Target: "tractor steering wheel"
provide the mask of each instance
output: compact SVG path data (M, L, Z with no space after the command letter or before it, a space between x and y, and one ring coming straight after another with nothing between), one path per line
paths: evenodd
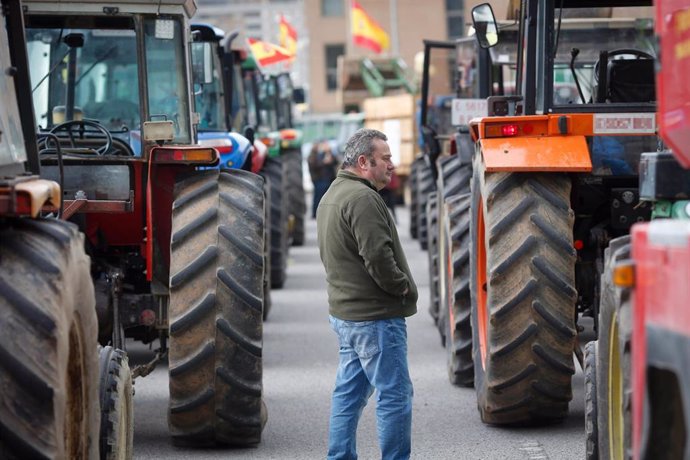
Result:
M620 48L612 50L608 53L608 59L614 58L618 56L630 55L635 56L636 59L653 59L655 57L646 52L641 50L630 48ZM598 84L599 76L599 72L600 60L597 60L594 66L593 71L594 79Z
M112 137L109 131L101 124L90 120L71 120L55 126L50 130L50 133L56 134L61 131L66 131L70 140L70 144L73 149L79 149L76 143L74 135L75 127L78 127L77 133L79 139L86 139L85 134L102 134L105 144L97 148L91 149L99 156L105 155L110 149L112 145ZM94 138L97 139L101 139L101 136ZM87 127L94 128L92 129L87 129Z

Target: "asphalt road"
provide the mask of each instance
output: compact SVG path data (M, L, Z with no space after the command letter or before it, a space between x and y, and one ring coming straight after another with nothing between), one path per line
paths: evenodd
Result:
M304 247L291 247L287 280L283 289L272 291L273 307L264 329L264 393L269 416L259 447L247 449L194 449L173 447L167 428L168 384L167 368L162 364L150 375L135 381L134 459L209 459L288 460L325 458L330 397L338 356L336 339L328 324L325 277L316 246L315 222L307 219L307 237ZM413 459L583 459L585 455L583 381L581 369L573 378L573 397L568 418L560 424L535 428L496 428L482 424L477 411L474 390L454 387L448 381L445 360L438 333L428 312L428 278L427 255L409 235L409 216L406 209L398 209L399 231L420 292L419 313L408 320L410 370L415 392L413 412ZM360 424L358 446L360 459L379 459L373 398L366 408ZM140 344L129 344L131 361L142 362L150 353Z

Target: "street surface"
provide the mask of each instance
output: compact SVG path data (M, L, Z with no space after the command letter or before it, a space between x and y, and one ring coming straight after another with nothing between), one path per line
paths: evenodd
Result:
M330 398L338 356L337 341L329 326L324 272L318 254L315 223L307 215L307 239L304 247L291 247L287 280L284 289L272 291L273 306L264 328L264 395L269 415L259 447L246 449L194 449L174 447L171 443L167 426L168 386L167 367L161 364L151 375L135 381L134 459L216 459L279 460L324 459L327 448L327 435ZM563 423L548 427L528 428L496 428L482 424L477 410L474 390L454 387L447 379L445 351L441 347L439 335L427 310L429 301L427 255L409 235L409 214L405 208L398 208L399 231L420 292L417 316L408 319L409 361L414 390L412 458L437 460L452 459L528 459L579 460L585 458L583 377L580 368L573 378L573 400L570 406L570 415ZM374 407L376 402L372 397L361 419L358 440L359 458L365 460L380 458L377 442ZM129 349L131 362L142 362L150 356L147 347L131 343Z

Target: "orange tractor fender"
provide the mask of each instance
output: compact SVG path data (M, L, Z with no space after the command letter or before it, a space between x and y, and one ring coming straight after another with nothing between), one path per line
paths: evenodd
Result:
M655 115L651 113L615 114L593 114L561 114L475 118L470 123L470 130L473 140L481 152L488 172L510 171L515 172L541 171L560 172L592 172L592 163L586 140L587 136L608 135L648 135L656 133L656 122Z

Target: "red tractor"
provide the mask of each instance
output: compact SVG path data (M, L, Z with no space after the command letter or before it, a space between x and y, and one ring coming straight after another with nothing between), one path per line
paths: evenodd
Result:
M197 145L196 124L200 120L193 103L189 21L197 9L193 0L81 2L25 1L26 35L32 80L31 86L39 139L42 174L61 183L64 202L63 218L75 222L86 236L86 249L91 258L90 273L95 286L99 341L123 349L127 337L147 343L159 340L160 346L152 362L133 368L133 377L146 376L162 359L168 358L170 383L169 424L174 443L204 445L222 444L251 445L259 443L267 415L262 398L262 315L264 304L264 200L263 179L250 171L213 169L219 157L215 149Z
M605 313L609 334L587 344L585 373L586 393L587 458L636 459L665 459L688 458L690 451L690 313L688 302L690 294L690 133L687 120L690 113L688 86L679 76L690 70L690 62L684 50L690 36L690 3L686 0L655 2L656 14L655 28L659 45L659 63L656 76L659 132L670 148L643 154L640 165L640 198L653 204L652 222L633 225L630 236L612 241L607 254L605 270L602 279L600 312Z

